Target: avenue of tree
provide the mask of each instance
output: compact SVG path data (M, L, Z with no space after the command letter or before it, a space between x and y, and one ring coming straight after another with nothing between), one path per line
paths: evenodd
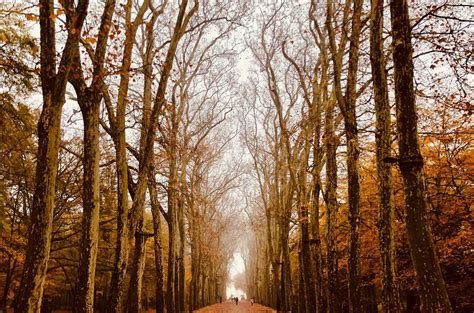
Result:
M453 1L357 0L257 1L202 0L38 0L0 4L0 277L0 309L12 308L18 313L36 313L59 309L77 312L139 312L150 309L166 313L189 312L226 299L226 288L231 282L259 303L286 312L471 312L474 308L473 250L474 166L472 16L473 5ZM246 269L231 281L230 268L235 252L242 255Z

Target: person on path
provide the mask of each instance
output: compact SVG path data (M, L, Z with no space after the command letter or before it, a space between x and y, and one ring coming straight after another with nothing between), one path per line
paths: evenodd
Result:
M254 297L253 296L250 300L251 305L252 307L255 301Z
M236 305L238 305L239 299L240 298L236 297Z

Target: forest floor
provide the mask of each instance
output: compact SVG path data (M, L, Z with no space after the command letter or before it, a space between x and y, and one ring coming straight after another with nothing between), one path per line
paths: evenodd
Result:
M276 311L268 307L263 306L258 304L251 305L250 301L239 301L239 304L237 306L234 302L228 301L226 302L205 307L198 310L194 311L194 313L275 313Z

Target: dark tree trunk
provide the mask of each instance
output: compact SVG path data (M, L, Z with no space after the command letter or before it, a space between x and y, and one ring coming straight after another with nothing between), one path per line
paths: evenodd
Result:
M167 287L167 309L169 313L179 312L178 303L178 296L177 292L178 280L176 259L177 231L178 198L177 165L177 145L176 130L171 135L170 141L169 162L169 174L168 179L169 181L167 194L168 198L168 213L170 220L168 224L168 240L169 244L168 251L168 264Z
M135 234L135 245L134 256L131 275L130 282L129 290L129 294L128 301L129 299L128 312L131 313L137 313L141 312L142 306L142 300L143 274L145 269L145 265L146 243L147 236L142 233L142 220L138 223L140 224Z
M155 293L156 301L156 312L164 312L164 294L163 290L164 284L162 257L161 227L160 211L159 206L156 190L154 186L154 181L151 181L149 187L150 197L151 201L154 236L154 249L155 257L156 279L156 295Z
M174 232L175 232L173 223L172 222L168 224L168 232L169 236L168 241L168 261L167 280L166 297L166 301L167 313L174 313L174 304L175 298L174 294L175 290L174 288L175 272L174 268L175 266L175 250L174 245L175 247ZM169 211L170 217L173 213Z
M307 212L307 205L303 205L304 207L300 209L300 218L302 221L300 224L301 248L301 257L300 262L304 274L302 278L304 286L303 294L305 299L305 308L307 313L312 313L316 311L315 290L315 283L313 277L313 271L310 252L309 237L309 218Z
M376 147L377 169L379 201L379 220L378 224L379 234L379 246L381 259L382 277L382 303L386 312L390 312L397 313L402 311L396 267L395 244L393 226L394 209L392 183L390 164L384 161L390 156L391 142L391 123L390 110L386 72L386 64L384 55L383 36L383 0L372 0L372 5L370 31L370 56L372 68L372 72L376 118Z
M349 276L348 280L349 288L349 308L350 312L360 312L360 245L359 240L360 234L360 193L359 170L359 151L358 134L356 110L357 90L357 77L359 53L360 37L362 25L361 16L362 12L363 0L353 0L352 26L350 40L346 88L345 95L343 95L341 83L342 63L345 52L346 40L347 38L344 29L339 43L339 47L336 47L335 35L332 23L333 14L333 5L332 1L327 1L327 19L326 24L328 32L334 71L334 89L337 101L341 110L344 120L347 149L348 207L349 205L349 257L348 264ZM347 1L343 13L343 23L349 23L349 7L346 5L352 1Z
M299 267L298 284L298 289L297 298L298 304L297 308L299 313L303 313L306 312L305 300L304 281L304 277L305 273L302 266ZM303 262L301 253L299 251L298 255L299 259L299 264L302 264ZM278 311L278 306L277 309Z
M7 271L5 279L5 283L3 292L2 299L0 302L0 308L5 310L6 311L8 299L8 295L13 281L13 276L15 271L16 265L16 259L14 260L13 261L11 256L9 256L7 261L8 265Z
M403 181L404 188L407 234L411 256L415 271L418 289L421 301L421 311L426 312L453 312L448 296L427 219L426 189L423 174L423 160L420 150L418 139L415 97L413 82L414 76L411 37L411 30L407 0L392 0L390 4L393 42L393 56L395 76L395 90L397 114L397 126L399 150L399 165Z
M338 139L334 132L334 106L330 101L327 105L325 117L325 132L324 139L326 147L326 212L327 234L327 292L328 312L334 313L338 310L335 308L339 305L338 292L337 263L336 246L336 217L338 208L336 191L337 189L337 175L336 152Z
M360 287L361 283L360 270L360 195L359 168L359 153L358 132L356 112L356 101L357 97L356 92L360 34L362 26L361 17L362 12L363 0L353 0L352 28L349 53L349 61L347 79L346 94L344 104L341 108L344 116L345 131L347 144L348 201L349 209L349 222L350 226L349 243L349 312L361 312L360 300L361 296Z
M179 298L179 302L180 312L185 310L185 266L184 251L186 239L185 236L185 231L184 208L184 203L181 199L179 202L178 221L179 237L180 239L178 255L179 255L178 272L178 282Z

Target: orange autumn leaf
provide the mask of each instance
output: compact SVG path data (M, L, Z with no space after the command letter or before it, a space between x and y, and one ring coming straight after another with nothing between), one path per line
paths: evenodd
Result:
M26 14L25 16L27 20L32 21L37 21L38 19L38 17L36 15L32 14Z
M87 37L84 39L87 43L94 44L98 41L97 40L95 37Z

